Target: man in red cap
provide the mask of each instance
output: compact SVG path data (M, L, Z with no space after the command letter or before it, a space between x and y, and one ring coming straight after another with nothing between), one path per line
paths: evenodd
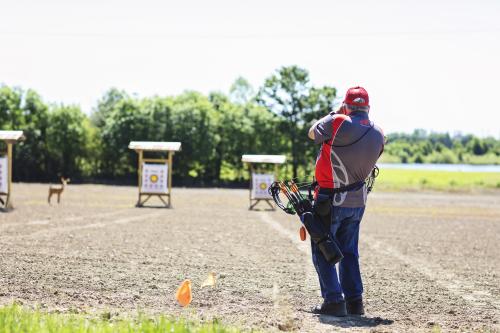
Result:
M362 297L363 289L359 266L358 241L360 223L364 213L367 196L367 189L365 181L372 171L384 148L384 136L382 130L369 120L369 96L365 89L359 86L348 89L340 110L331 113L316 122L309 130L309 138L322 145L316 161L315 177L319 187L316 193L316 211L327 217L321 221L331 222L329 226L332 239L336 242L345 257L339 262L339 276L335 267L327 262L315 244L311 243L313 262L319 277L323 304L313 309L314 313L339 316L364 314Z

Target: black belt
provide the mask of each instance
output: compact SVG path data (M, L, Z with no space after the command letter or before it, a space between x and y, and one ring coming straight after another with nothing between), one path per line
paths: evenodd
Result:
M365 185L365 181L360 181L343 187L335 188L320 188L319 190L319 194L332 195L336 194L341 193L359 190L360 189Z

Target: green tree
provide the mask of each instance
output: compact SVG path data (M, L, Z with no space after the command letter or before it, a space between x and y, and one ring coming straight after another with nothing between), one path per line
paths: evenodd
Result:
M121 101L129 98L127 93L116 88L110 88L97 103L97 107L93 111L91 115L91 120L94 125L99 128L104 127L106 120L111 114L115 107L117 103Z
M244 105L252 101L255 97L255 91L251 85L246 79L242 77L238 77L235 81L230 87L229 96L231 103L237 104Z
M227 97L220 93L213 93L208 96L217 114L216 133L217 131L216 141L214 167L214 179L221 179L221 171L224 164L233 170L241 170L242 167L241 156L246 153L252 153L257 148L264 149L260 139L268 127L255 126L254 117L259 117L253 109L254 103L237 104L231 103ZM241 173L237 172L232 179L241 177ZM261 108L259 111L270 114L267 110Z
M474 138L467 144L467 148L475 155L483 155L487 153L488 149L487 145L482 140L478 138Z
M2 85L0 88L0 128L4 130L16 130L20 128L24 125L24 117L23 112L21 108L21 104L23 93L22 89L16 88L11 88L7 86Z
M47 133L49 126L49 112L47 106L36 92L32 90L28 90L23 98L24 102L21 108L24 118L25 127L17 128L23 130L26 140L19 143L14 151L16 170L14 174L16 180L32 181L49 180L49 156L47 153Z
M49 126L47 130L46 145L47 143L47 152L50 158L48 173L51 179L56 179L60 176L76 178L80 178L84 175L83 170L88 161L91 157L88 148L88 143L90 138L89 127L89 120L79 107L59 105L53 108L49 115Z
M172 115L174 104L174 98L168 97L163 98L161 97L154 97L150 98L146 98L142 100L140 107L143 111L150 119L149 121L150 125L149 131L151 140L158 141L176 141L174 134L175 130Z
M108 113L103 127L101 131L102 151L101 156L102 162L101 168L103 177L112 177L131 176L137 169L137 157L135 152L131 151L128 147L130 141L152 141L153 132L149 131L152 125L151 118L147 113L142 110L139 102L130 98L118 101Z
M208 98L197 92L185 92L175 98L172 113L172 119L174 128L173 137L182 143L182 153L176 157L176 170L185 180L202 183L210 182L214 172L215 149L220 138L217 128L218 117L216 112Z
M281 125L281 129L286 137L289 139L292 158L293 177L297 177L298 173L299 165L307 164L308 158L311 155L306 152L312 150L312 146L308 141L307 136L307 130L313 119L318 118L325 115L332 110L334 101L336 94L336 90L330 87L316 88L312 87L310 81L308 72L304 69L294 66L283 67L265 81L264 85L260 90L258 96L259 103L278 115L282 120Z

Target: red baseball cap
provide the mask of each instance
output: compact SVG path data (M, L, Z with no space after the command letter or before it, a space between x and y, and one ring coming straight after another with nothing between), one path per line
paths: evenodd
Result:
M344 103L349 104L347 105L364 106L369 106L369 97L367 92L363 87L357 86L358 87L353 87L348 89L346 94L345 96Z

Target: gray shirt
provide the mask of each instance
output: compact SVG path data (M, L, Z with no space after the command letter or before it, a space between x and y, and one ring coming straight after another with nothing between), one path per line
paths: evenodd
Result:
M384 136L382 130L371 122L366 112L353 112L349 116L338 114L331 114L321 119L314 129L316 143L322 145L316 161L316 178L321 188L337 188L342 187L365 180L369 175L383 150L384 144ZM358 190L336 194L333 201L333 205L347 207L363 207L366 203L366 185Z

